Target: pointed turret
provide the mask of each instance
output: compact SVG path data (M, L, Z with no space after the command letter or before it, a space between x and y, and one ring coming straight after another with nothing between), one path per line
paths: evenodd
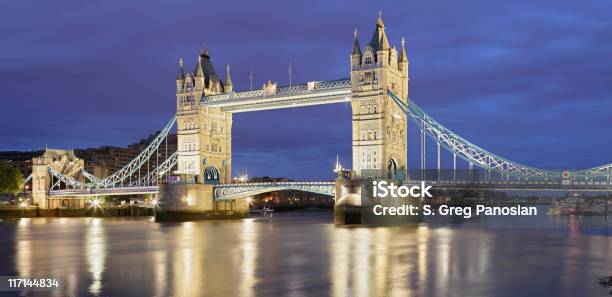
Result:
M185 80L185 75L183 67L183 60L181 57L179 60L179 66L176 81L177 92L180 92L183 88Z
M390 46L385 32L385 28L383 27L382 26L382 31L380 45L379 50L386 50L390 48Z
M233 86L231 77L230 72L230 65L228 64L226 68L226 78L224 87L224 91L227 93L231 93L233 90Z
M343 169L340 163L339 159L339 155L337 155L337 158L334 170L334 173L338 173L342 171Z
M354 44L353 48L352 55L357 55L361 56L361 52L360 47L358 40L358 33L357 29L355 29L354 34Z
M401 45L401 50L398 61L398 67L401 72L402 70L403 75L407 77L408 73L408 64L409 64L405 48L405 40L402 36Z
M381 13L379 13L379 17L378 17L375 31L369 44L374 50L387 49L389 48L389 44L386 36L384 24Z
M204 77L204 73L202 67L202 56L198 56L196 66L194 70L194 73L195 77Z
M185 76L183 66L184 63L182 57L179 60L179 67L177 76L177 80L183 81L185 80Z
M405 39L406 38L402 37L401 42L401 48L400 57L399 61L402 62L406 62L408 61L405 48Z

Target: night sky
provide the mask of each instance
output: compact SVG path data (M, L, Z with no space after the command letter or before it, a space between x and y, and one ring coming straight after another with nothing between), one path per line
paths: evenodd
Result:
M175 111L175 81L178 59L183 57L190 72L202 47L206 42L218 74L224 74L225 64L230 64L235 90L248 90L248 68L254 69L254 86L259 87L269 79L284 85L288 83L288 64L293 63L293 82L345 78L349 76L349 56L353 42L353 29L359 29L362 48L371 37L379 10L381 9L391 44L398 46L400 38L405 35L410 67L410 98L438 120L472 142L503 157L532 166L548 168L585 168L612 162L612 2L606 1L354 1L39 1L20 0L1 3L0 15L0 150L28 150L45 148L79 148L106 145L125 146L161 128ZM329 179L337 153L347 167L351 164L350 104L337 104L316 107L234 114L233 147L234 174L247 170L250 176L284 176L302 180ZM409 167L418 166L418 138L413 125L409 134Z

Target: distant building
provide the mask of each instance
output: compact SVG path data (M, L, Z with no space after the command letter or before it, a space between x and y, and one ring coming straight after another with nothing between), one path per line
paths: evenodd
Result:
M139 154L156 136L159 131L141 140L126 147L104 146L97 148L75 149L73 153L78 158L84 160L84 170L100 178L104 178L121 169ZM34 151L8 151L0 152L0 160L9 162L20 171L26 178L32 171L32 159L40 157L45 153L45 150L38 150ZM149 165L151 170L157 167L157 162L161 163L166 160L166 143L167 143L167 154L168 156L177 151L177 135L170 133L167 141L161 144L159 150L157 158L151 158Z
M85 170L90 173L98 177L103 178L120 169L137 155L137 151L127 148L107 146L105 146L98 148L90 148L82 150L76 150L75 153L81 159L85 160Z
M276 191L254 195L252 198L252 208L259 209L267 206L268 207L283 209L284 208L304 208L309 207L332 208L334 203L334 198L330 196L315 193L293 190L284 190L280 191Z
M103 178L108 176L121 169L133 159L149 145L157 135L159 131L135 143L129 144L127 148L123 147L103 146L99 148L91 148L80 150L74 152L81 158L85 160L85 170L90 173L98 177ZM159 149L157 158L151 158L149 165L150 170L156 169L158 160L160 164L166 160L166 142L163 142ZM172 133L168 134L167 148L168 156L176 151L177 143L177 135Z
M43 155L44 151L42 150L38 150L36 151L6 151L0 152L0 161L6 161L10 163L22 173L25 178L31 173L32 165L32 159Z

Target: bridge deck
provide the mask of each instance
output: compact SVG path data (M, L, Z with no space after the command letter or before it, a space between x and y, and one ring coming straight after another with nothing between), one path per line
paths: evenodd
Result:
M201 106L220 107L225 111L234 113L273 109L277 109L346 102L350 102L351 94L351 82L348 78L339 80L316 82L280 87L270 93L263 89L251 91L208 96L202 97Z
M491 181L441 180L439 181L426 181L427 185L431 185L435 189L455 189L472 188L496 190L511 191L564 191L587 192L601 192L612 191L612 185L605 182L585 182L581 181L568 184L564 184L553 181ZM305 191L325 195L335 196L335 182L268 182L262 183L222 184L214 185L214 199L235 199L267 192L285 190L294 190ZM77 189L53 190L49 191L49 196L98 196L144 194L154 194L158 192L158 186L144 186L142 187L85 188ZM408 185L417 185L421 182L416 180L407 182Z

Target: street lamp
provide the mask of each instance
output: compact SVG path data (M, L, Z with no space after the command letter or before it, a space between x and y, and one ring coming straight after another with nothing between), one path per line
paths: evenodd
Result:
M158 204L158 200L157 199L153 199L151 203L152 204L153 212L153 216L155 220L156 214L156 208Z
M21 210L22 216L20 217L25 217L25 209L27 205L26 202L21 202L19 206L22 210L22 212Z

